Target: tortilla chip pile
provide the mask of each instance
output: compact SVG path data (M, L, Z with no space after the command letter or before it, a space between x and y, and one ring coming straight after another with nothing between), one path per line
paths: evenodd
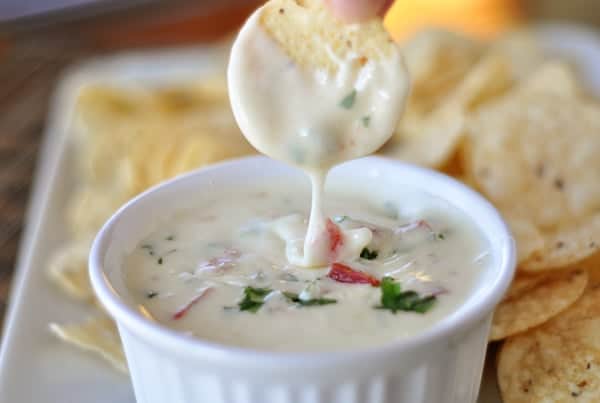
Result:
M504 340L498 359L498 379L503 399L506 403L561 402L600 402L600 217L600 104L586 92L574 68L565 61L546 58L526 33L516 33L486 46L440 32L423 32L406 46L407 65L414 78L414 87L407 111L385 153L391 156L445 171L470 185L490 200L504 216L513 231L518 251L518 270L512 286L495 312L490 341Z
M87 260L92 239L103 223L123 204L137 194L151 186L176 175L217 161L249 154L254 152L239 131L230 110L225 80L219 76L175 87L153 89L134 87L129 88L94 85L82 88L78 98L71 136L72 153L75 157L73 171L78 175L66 209L66 223L72 240L55 252L49 263L48 270L49 276L69 297L90 305L98 313L80 322L65 324L51 323L51 331L62 339L84 349L98 353L116 368L123 371L127 369L116 328L99 307L89 281Z
M498 380L505 403L563 401L600 402L600 175L600 104L587 93L574 68L566 61L546 57L528 32L515 32L492 43L479 43L444 31L424 31L403 45L406 63L413 79L413 87L406 111L392 139L383 149L382 154L440 170L460 179L483 194L500 210L512 229L518 249L518 270L514 282L495 314L489 340L503 342L498 359ZM67 212L67 222L74 241L57 252L50 265L50 274L68 295L83 301L94 302L88 282L86 260L90 240L103 221L126 200L151 185L179 173L215 161L252 152L237 129L228 107L226 87L222 80L210 80L180 89L142 90L100 86L84 89L80 95L73 139L81 175ZM69 326L52 325L56 334L89 350L102 352L107 359L125 369L122 354L114 350L118 343L97 340L97 328L107 329L103 318Z

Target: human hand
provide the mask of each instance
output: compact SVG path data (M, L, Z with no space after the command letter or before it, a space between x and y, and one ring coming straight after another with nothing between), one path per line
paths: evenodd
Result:
M393 2L393 0L324 0L327 5L337 17L346 22L354 22L366 20L378 16L383 16Z

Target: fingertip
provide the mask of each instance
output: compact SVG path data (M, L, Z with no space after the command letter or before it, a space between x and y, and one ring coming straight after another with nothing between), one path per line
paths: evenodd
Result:
M394 0L384 0L383 3L383 4L380 9L378 15L382 17L384 17L387 12L391 7L394 2Z
M382 16L392 4L393 0L325 0L326 5L330 8L336 17L345 22L358 22L370 19L378 16Z

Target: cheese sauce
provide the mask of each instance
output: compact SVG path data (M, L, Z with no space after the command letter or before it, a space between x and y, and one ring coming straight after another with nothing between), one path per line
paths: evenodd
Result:
M228 73L230 97L236 119L249 142L266 155L299 167L312 179L310 189L294 183L250 183L247 188L219 190L214 198L190 211L182 211L166 220L126 258L126 281L141 311L147 316L170 327L215 342L266 350L308 351L370 346L413 335L451 313L467 296L485 260L487 245L483 245L478 233L467 217L440 201L423 194L411 201L410 215L399 200L377 200L360 193L329 192L324 199L323 188L327 171L336 164L374 152L391 136L407 96L408 79L399 53L395 52L382 60L368 60L350 53L343 61L330 54L338 68L333 76L321 71L308 72L289 58L258 24L261 8L246 23L233 46ZM344 192L353 190L353 184L347 183Z
M286 243L301 242L306 230L311 188L293 183L255 184L245 188L222 192L192 210L181 211L157 224L153 233L143 240L125 261L127 287L145 314L170 327L203 339L226 344L272 351L306 351L335 350L371 346L414 335L453 312L467 297L483 265L488 265L487 248L468 218L440 200L418 194L418 209L405 209L401 201L368 199L357 194L328 191L324 205L326 214L341 229L347 231L368 227L372 235L364 248L362 242L352 243L336 261L380 281L386 275L400 283L403 291L416 291L420 297L435 296L435 304L425 313L381 309L382 288L368 283L343 283L331 277L331 267L309 269L290 263L286 255ZM242 309L247 287L270 291L256 298L258 309Z

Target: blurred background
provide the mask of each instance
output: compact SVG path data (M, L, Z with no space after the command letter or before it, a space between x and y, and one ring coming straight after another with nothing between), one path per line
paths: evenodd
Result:
M92 57L126 50L170 47L212 43L230 35L260 2L252 0L178 0L164 1L142 0L0 0L0 323L5 309L18 246L24 222L24 215L48 108L48 99L66 66ZM491 39L509 29L523 25L546 21L559 21L585 25L600 30L600 0L396 0L384 22L394 37L400 42L423 27L438 26L465 33L481 39Z

